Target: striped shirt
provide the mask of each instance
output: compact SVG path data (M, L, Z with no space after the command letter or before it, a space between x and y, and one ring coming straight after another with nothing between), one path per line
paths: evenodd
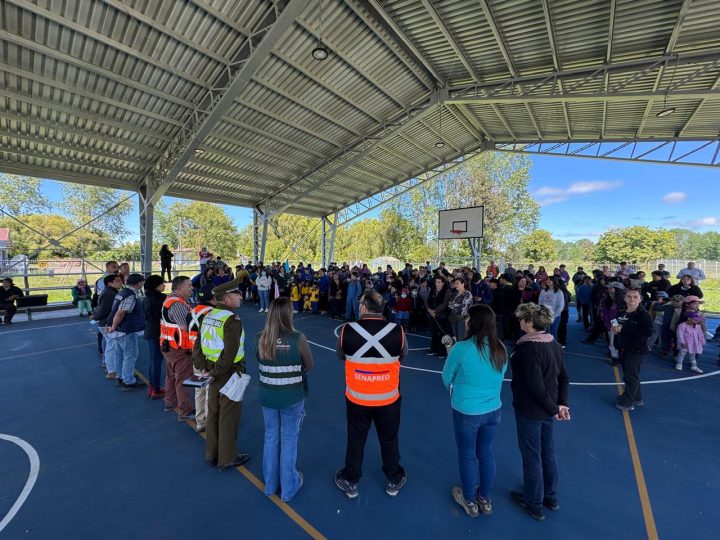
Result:
M173 292L167 298L179 298L183 300L183 302L174 302L168 311L168 316L171 322L178 325L183 330L188 330L187 323L188 314L190 314L191 310L184 297L177 293Z

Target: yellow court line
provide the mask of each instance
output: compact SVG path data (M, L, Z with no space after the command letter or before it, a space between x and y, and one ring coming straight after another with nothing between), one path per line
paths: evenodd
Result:
M315 540L327 540L327 538L315 528L286 503L280 499L276 494L268 498L311 537ZM253 474L244 466L239 466L235 468L258 489L264 494L265 485ZM140 371L135 370L136 376L142 380L146 385L150 385L148 380ZM194 429L196 425L194 421L189 420L185 423ZM198 433L205 440L206 433Z
M658 540L658 535L652 510L651 504L644 476L636 443L633 429L628 411L622 411L624 423L630 450L636 481L641 503L647 534L649 540ZM618 395L622 395L624 391L624 387L621 383L620 373L618 367L614 365L613 369L618 391Z

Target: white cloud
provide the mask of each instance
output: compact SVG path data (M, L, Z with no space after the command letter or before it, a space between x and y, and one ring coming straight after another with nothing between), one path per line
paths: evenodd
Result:
M602 235L602 232L581 232L577 233L563 233L556 236L567 238L578 238L582 239L583 238L598 237Z
M687 199L687 194L683 192L671 192L662 197L662 201L668 204L680 203Z
M622 182L612 181L589 181L585 182L576 182L564 188L544 186L534 192L535 197L537 198L540 205L545 206L562 202L574 196L585 195L595 192L613 190L622 186Z
M666 225L682 228L698 229L699 228L720 225L720 218L716 217L705 217L700 219L683 221L679 220L668 221Z

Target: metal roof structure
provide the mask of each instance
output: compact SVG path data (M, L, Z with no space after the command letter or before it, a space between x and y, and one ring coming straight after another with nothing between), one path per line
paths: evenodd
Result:
M50 0L0 0L0 171L139 191L146 210L165 195L255 208L264 220L283 211L324 218L467 155L494 148L520 152L538 143L658 141L717 141L720 134L720 1L714 0L91 0L73 3ZM321 44L330 52L326 61L315 60L311 52Z

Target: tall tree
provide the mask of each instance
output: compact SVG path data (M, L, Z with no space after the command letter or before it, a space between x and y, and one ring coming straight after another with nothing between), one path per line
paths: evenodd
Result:
M233 220L220 205L202 202L195 202L175 201L169 206L165 203L161 203L155 213L156 225L156 236L161 244L168 244L174 249L178 249L181 238L183 248L192 248L198 250L204 246L216 255L221 256L226 259L231 259L237 256L238 248L237 229Z
M521 242L523 256L528 259L534 262L547 261L554 261L558 255L558 247L550 232L542 229L538 229L525 236Z
M125 220L131 212L133 207L132 198L128 198L130 193L108 188L73 184L62 184L63 201L61 207L65 214L78 226L93 221L84 228L96 234L103 234L117 241L128 234L125 224Z
M37 178L8 174L4 174L0 173L0 192L2 196L0 199L0 209L12 216L19 216L44 212L50 205L48 198L44 194L42 190L42 180Z
M597 261L617 262L626 261L632 263L643 262L658 258L671 257L676 251L675 236L670 230L654 230L641 226L634 226L625 228L612 229L602 234L597 242L595 250L595 257Z
M531 163L528 157L497 152L485 152L452 171L424 184L393 202L393 208L416 225L420 234L431 244L437 240L438 215L436 210L484 205L484 229L483 252L494 256L507 254L513 244L517 244L524 236L536 228L539 217L539 206L528 191ZM467 242L451 244L444 254L468 253Z

